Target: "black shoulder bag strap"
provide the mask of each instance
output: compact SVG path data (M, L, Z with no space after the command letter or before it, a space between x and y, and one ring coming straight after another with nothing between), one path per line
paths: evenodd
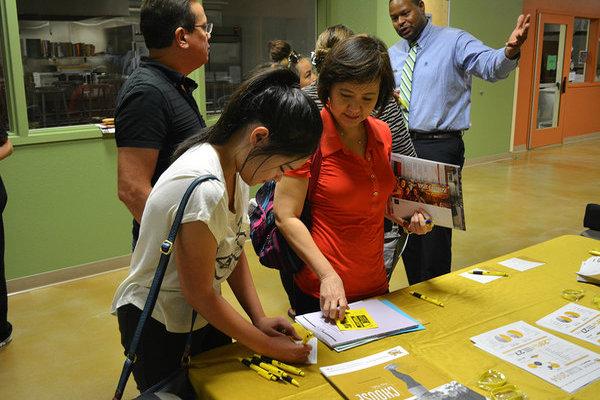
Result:
M194 189L200 184L209 180L219 180L213 175L207 174L196 178L189 186L183 196L178 208L172 225L167 238L160 246L161 255L150 290L132 340L129 347L128 352L115 393L113 400L121 400L128 379L132 371L134 362L136 361L136 352L145 325L155 306L160 289L173 248L175 238L179 229L186 205ZM194 323L196 316L195 309L192 318L192 323L182 359L183 362L189 362L189 355Z

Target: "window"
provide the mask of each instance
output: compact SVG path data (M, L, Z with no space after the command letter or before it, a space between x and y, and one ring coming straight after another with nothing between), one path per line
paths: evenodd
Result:
M117 0L96 0L89 2L74 0L64 0L40 2L31 2L27 0L17 0L20 42L23 62L25 89L29 127L33 129L40 128L95 123L104 118L113 116L116 96L123 82L139 62L139 57L147 53L142 36L139 32L139 9L129 7L133 2Z
M0 41L0 126L8 130L9 129L8 116L8 111L6 99L6 84L3 61L4 57L4 50Z
M209 61L205 68L206 96L206 107L209 114L219 114L229 97L245 76L258 66L269 61L268 41L276 39L282 39L290 43L294 51L306 56L313 50L316 38L315 34L316 8L314 0L297 0L293 2L270 0L239 1L205 0L203 4L209 22L213 22L214 26L210 41L210 50Z
M590 28L590 20L582 18L575 18L570 66L569 81L574 83L579 82L584 82L585 80L588 57L589 52L588 48Z
M595 80L596 82L600 82L600 37L599 37L597 45L596 60L596 67Z

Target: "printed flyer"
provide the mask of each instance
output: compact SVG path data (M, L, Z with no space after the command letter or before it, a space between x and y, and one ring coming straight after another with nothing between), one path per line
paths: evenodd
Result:
M596 353L557 337L522 321L518 321L471 338L472 342L478 347L539 377L569 393L572 393L600 378L600 354Z
M565 306L543 318L537 321L536 324L577 338L599 346L600 346L600 312L596 310L573 303L570 303Z
M409 219L417 210L422 209L430 215L434 224L450 228L465 230L465 223L461 179L461 170L459 166L437 162L401 155L393 153L391 158L393 170L397 180L395 189L389 199L387 213L391 218Z

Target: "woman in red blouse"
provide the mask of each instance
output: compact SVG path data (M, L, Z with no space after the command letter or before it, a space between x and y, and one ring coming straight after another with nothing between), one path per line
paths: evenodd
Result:
M306 265L294 278L294 297L297 315L321 309L327 318L342 319L349 302L387 293L388 285L383 258L383 224L387 201L395 186L395 178L390 165L391 133L386 123L369 116L374 108L380 109L388 100L394 87L394 78L385 46L379 39L365 35L357 35L344 40L334 47L323 63L318 83L318 94L325 106L321 112L323 131L320 147L322 160L318 182L310 200L312 220L310 232L299 218L301 214L308 187L310 161L297 170L287 172L276 187L274 203L277 225L297 254L305 261ZM422 234L431 230L422 213L415 213L407 227L411 232Z

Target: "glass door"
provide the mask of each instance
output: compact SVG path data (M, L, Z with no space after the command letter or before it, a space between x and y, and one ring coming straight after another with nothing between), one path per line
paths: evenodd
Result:
M562 125L565 105L564 97L569 70L570 50L566 46L569 29L572 24L572 17L548 14L539 14L539 20L536 47L534 91L532 105L532 114L529 141L529 148L562 143L563 131Z

